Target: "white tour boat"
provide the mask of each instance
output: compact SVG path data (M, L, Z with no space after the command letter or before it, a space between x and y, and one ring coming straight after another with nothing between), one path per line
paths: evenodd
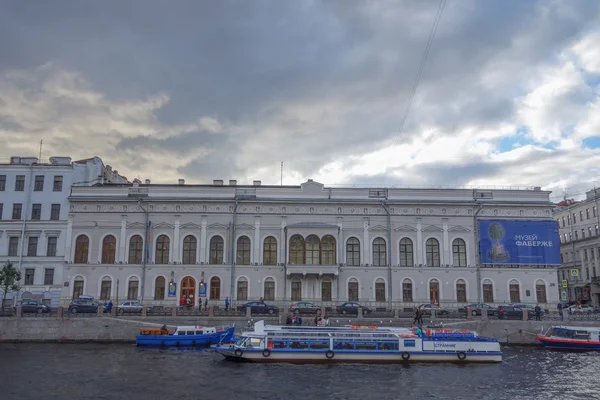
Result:
M422 362L502 362L502 354L498 340L479 336L475 332L462 330L426 329L420 337L411 329L403 328L365 326L325 327L291 326L265 326L263 321L257 321L252 332L243 332L238 341L230 345L217 345L211 347L228 360L259 362L318 363L383 363Z

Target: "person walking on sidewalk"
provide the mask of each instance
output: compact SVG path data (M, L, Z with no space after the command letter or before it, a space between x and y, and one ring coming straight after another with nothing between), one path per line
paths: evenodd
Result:
M228 311L229 307L229 299L230 298L226 297L225 302L225 311Z

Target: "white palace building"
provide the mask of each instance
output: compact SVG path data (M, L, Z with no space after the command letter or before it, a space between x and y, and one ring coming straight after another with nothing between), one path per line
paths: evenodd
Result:
M62 301L83 295L116 301L135 299L147 304L176 304L182 297L209 298L209 304L223 305L226 296L235 304L260 299L282 306L302 300L333 306L345 301L355 301L372 308L398 308L433 301L450 308L480 301L492 304L512 302L555 304L559 301L556 265L516 265L480 264L476 250L477 220L553 221L550 193L539 188L478 190L468 189L332 188L311 180L296 186L267 186L256 180L252 185L239 185L233 179L227 183L217 180L208 185L152 184L148 180L144 183L72 186L65 239Z

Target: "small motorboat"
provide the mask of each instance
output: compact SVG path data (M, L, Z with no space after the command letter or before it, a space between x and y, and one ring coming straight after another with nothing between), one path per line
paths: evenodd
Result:
M140 347L207 347L214 345L232 343L235 330L235 325L231 327L221 327L223 328L200 326L179 326L172 331L165 326L158 328L141 328L140 333L136 337L136 345Z
M552 349L587 350L600 350L600 327L585 327L563 326L553 326L544 334L537 335L537 339L545 348Z

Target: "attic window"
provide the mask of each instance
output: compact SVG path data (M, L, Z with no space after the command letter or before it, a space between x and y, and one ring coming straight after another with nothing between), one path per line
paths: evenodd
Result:
M369 193L369 198L387 198L387 190L370 190Z
M489 191L475 191L474 194L474 198L477 199L492 199L493 197L493 193L490 189Z

